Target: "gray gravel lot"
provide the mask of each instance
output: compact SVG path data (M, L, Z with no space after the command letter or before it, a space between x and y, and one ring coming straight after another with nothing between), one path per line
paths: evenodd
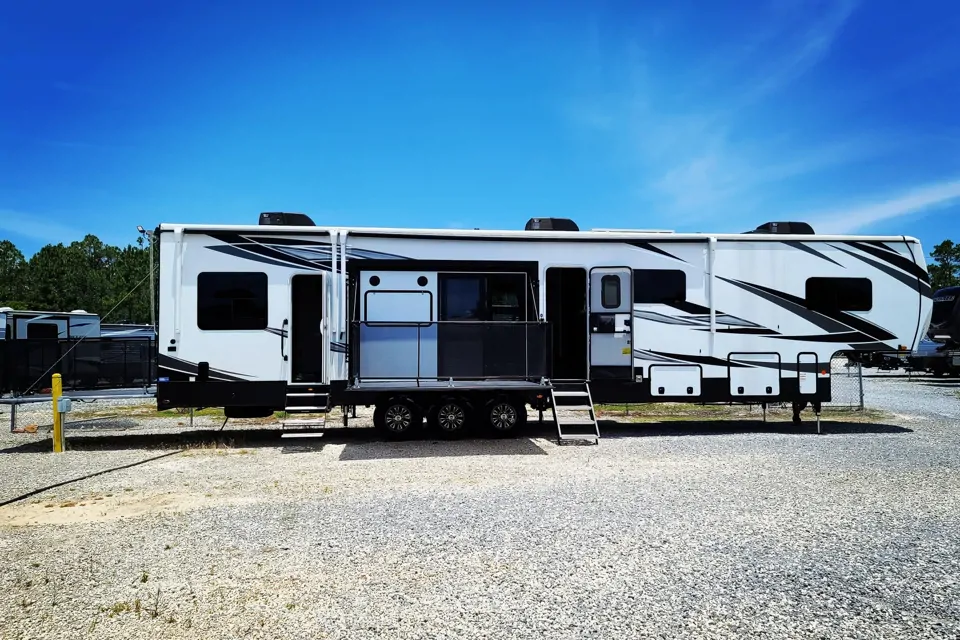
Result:
M817 437L809 424L795 430L780 413L771 424L739 420L653 424L603 423L601 446L555 446L546 433L510 440L379 442L364 429L336 430L313 440L282 440L260 430L231 431L232 448L216 448L153 433L185 430L179 419L144 420L123 435L73 434L78 449L54 457L43 434L0 435L0 501L38 487L184 449L177 454L53 489L0 508L0 638L455 638L713 637L823 638L958 637L960 624L960 475L957 396L955 388L885 376L865 379L867 405L896 414L883 420L834 417Z

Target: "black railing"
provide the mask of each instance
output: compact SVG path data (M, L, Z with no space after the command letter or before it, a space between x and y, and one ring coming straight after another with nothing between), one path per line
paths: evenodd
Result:
M453 379L458 380L507 379L522 380L537 380L550 375L551 334L549 324L539 322L459 321L433 322L351 322L349 355L350 379L407 380Z
M64 389L87 389L135 387L153 385L156 380L156 341L148 339L90 339L81 340L20 339L0 341L0 393L15 393L37 392L50 387L53 373L60 373Z

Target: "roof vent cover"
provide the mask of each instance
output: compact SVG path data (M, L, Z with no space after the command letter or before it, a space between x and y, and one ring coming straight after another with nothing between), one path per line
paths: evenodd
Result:
M810 224L803 222L768 222L759 226L753 231L745 232L750 233L783 234L814 235L815 233Z
M573 220L565 218L530 218L525 226L525 231L579 231L579 228Z
M264 212L260 214L259 221L259 225L284 226L316 226L310 217L305 214L299 213L275 212Z

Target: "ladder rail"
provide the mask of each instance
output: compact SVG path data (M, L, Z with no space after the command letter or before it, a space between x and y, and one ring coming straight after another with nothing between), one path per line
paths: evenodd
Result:
M550 394L551 400L551 409L557 429L558 443L575 440L592 440L594 444L599 444L599 426L597 422L595 406L593 402L591 390L587 381L579 381L575 383L564 383L570 385L575 384L581 388L576 391L558 391L555 386L551 384ZM576 412L587 412L590 420L585 420L573 422L566 422L562 421L559 414L560 409ZM588 404L568 405L564 406L557 403L557 397L563 397L572 399L585 398ZM569 427L576 426L585 427L592 426L591 433L580 433L564 432L564 425Z

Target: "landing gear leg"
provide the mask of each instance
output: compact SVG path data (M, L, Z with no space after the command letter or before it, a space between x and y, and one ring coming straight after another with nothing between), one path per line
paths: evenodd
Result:
M821 436L821 403L818 401L813 401L813 409L816 416L817 434Z
M796 401L793 404L793 416L792 421L794 425L800 425L802 422L800 414L807 406L807 402L803 401L802 402Z

